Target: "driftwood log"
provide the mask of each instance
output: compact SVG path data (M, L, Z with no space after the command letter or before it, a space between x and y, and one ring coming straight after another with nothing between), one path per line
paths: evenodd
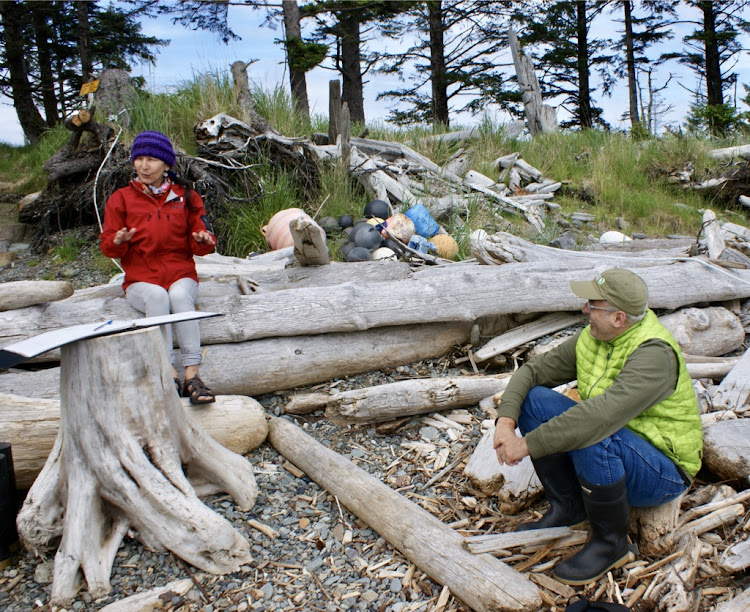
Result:
M668 314L660 316L659 320L671 333L684 353L703 356L717 356L729 353L742 346L745 339L745 332L739 317L723 307L695 308L691 307Z
M134 527L142 544L157 550L169 550L202 570L214 573L233 572L249 560L249 543L228 522L201 502L190 482L203 486L209 483L229 493L240 507L247 509L253 506L258 491L249 462L221 446L186 417L172 380L168 356L158 327L85 340L64 346L61 379L61 428L47 462L28 494L17 520L19 535L29 551L45 550L56 537L63 536L55 558L51 602L66 606L75 596L81 571L94 598L110 592L109 578L116 553L127 530Z
M389 283L386 288L370 283L346 283L324 288L307 287L239 296L198 299L199 310L225 313L225 315L201 322L203 344L214 344L272 337L355 331L399 325L433 322L475 322L479 319L506 314L563 311L579 311L582 303L570 290L568 281L592 278L613 264L580 260L577 268L558 268L546 261L542 265L480 266L467 265L429 266L405 281ZM628 266L642 277L649 287L651 307L673 309L706 301L720 301L750 297L750 271L717 269L696 258L665 265ZM93 300L68 304L64 301L0 313L0 339L4 344L19 341L51 329L99 320L132 318L133 309L123 299Z
M170 601L176 597L181 597L188 593L194 586L193 580L187 579L183 579L170 582L163 586L136 594L100 608L98 612L143 612L163 608L164 601Z
M472 555L462 546L463 538L432 515L333 451L328 449L283 418L273 418L270 423L269 440L276 450L339 500L342 504L400 551L405 557L438 583L447 586L455 596L477 611L502 610L538 610L542 603L537 587L526 578L490 555Z
M746 589L742 593L728 601L723 602L716 606L713 612L746 612L750 607L750 589Z
M508 28L508 38L523 103L529 129L532 136L537 134L556 131L557 127L557 121L555 109L543 103L540 87L530 60L521 50L517 37L513 29Z
M74 292L73 284L68 281L15 281L11 282L0 283L0 311L6 311L64 299L70 297Z
M724 409L731 410L739 414L747 411L750 407L748 403L750 399L750 349L748 349L713 393L713 404L718 409Z
M491 235L480 231L472 233L471 244L473 255L482 263L490 265L498 265L510 263L547 262L554 262L555 267L563 265L574 267L597 263L605 265L604 269L615 267L643 266L665 264L664 260L671 258L684 258L688 256L689 247L679 243L675 247L641 251L620 250L607 252L590 250L574 251L536 244L506 232L498 232Z
M12 444L16 484L19 489L29 489L43 467L58 435L60 419L60 402L56 399L44 399L0 394L0 429L3 433L3 440ZM221 445L235 453L242 455L259 446L266 439L267 427L263 409L259 403L250 397L218 395L216 402L209 407L192 405L187 398L181 400L184 410L190 419Z
M416 414L421 414L476 405L481 399L505 389L510 376L487 377L481 376L468 376L443 379L422 379L403 381L344 392L329 396L325 416L337 424L388 421Z
M630 530L633 535L634 533L641 555L664 555L672 551L675 545L674 536L680 511L681 504L684 494L667 503L658 506L646 508L631 508L630 517Z
M530 458L526 457L516 466L500 465L493 444L494 427L490 427L484 434L466 465L463 473L470 478L473 485L486 494L493 495L497 497L499 511L503 514L515 514L526 507L542 492L543 488L537 476Z
M360 332L273 338L208 346L200 374L215 392L226 395L255 395L328 381L335 377L359 374L372 370L397 366L443 355L468 341L472 326L467 323L431 324L380 328ZM26 396L55 398L59 387L59 367L32 372L0 374L0 392Z
M300 217L297 217L289 222L289 227L294 243L294 255L298 262L303 266L315 266L324 265L330 263L329 253L326 244L326 232L314 221Z
M580 323L584 320L581 315L572 315L564 313L555 313L545 315L534 321L515 328L491 340L473 354L475 361L484 361L497 355L514 349L521 345L540 337Z
M720 478L725 480L746 479L750 473L750 419L736 419L727 421L721 421L704 428L704 455L703 462L710 470Z

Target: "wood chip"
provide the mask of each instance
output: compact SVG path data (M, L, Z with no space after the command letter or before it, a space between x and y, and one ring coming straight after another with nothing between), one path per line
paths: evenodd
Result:
M539 585L554 593L563 597L566 601L572 597L575 593L575 590L571 587L554 579L544 574L533 574L529 577Z
M284 469L285 469L297 478L301 478L306 474L301 470L288 461L286 461L283 464Z
M640 584L633 592L629 597L625 604L628 608L632 608L635 603L639 600L646 590L646 584Z
M273 539L279 536L279 533L271 527L261 523L253 519L248 519L247 522L250 526L259 531L270 538Z

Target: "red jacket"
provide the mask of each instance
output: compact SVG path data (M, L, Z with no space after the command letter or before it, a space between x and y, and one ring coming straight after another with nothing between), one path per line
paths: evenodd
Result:
M154 196L143 191L139 183L132 181L129 185L116 191L107 201L102 232L100 236L100 248L106 256L120 259L125 275L123 290L135 282L146 282L158 285L166 289L177 280L188 277L198 281L193 255L205 255L215 250L213 245L195 242L192 232L211 231L202 200L195 191L191 191L189 197L192 209L185 202L185 188L174 184L169 191L159 196ZM113 244L114 234L124 227L137 229L132 239L119 245Z

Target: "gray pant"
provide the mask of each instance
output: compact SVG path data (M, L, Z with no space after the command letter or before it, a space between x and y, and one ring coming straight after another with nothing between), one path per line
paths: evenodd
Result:
M157 285L144 282L135 282L126 289L126 300L135 308L149 317L185 312L191 312L195 310L195 302L198 296L198 283L190 278L182 278L172 284L168 291ZM200 342L200 332L198 320L178 322L174 324L181 353L183 366L200 365L202 360ZM168 351L173 365L176 361L173 349L172 325L162 325Z

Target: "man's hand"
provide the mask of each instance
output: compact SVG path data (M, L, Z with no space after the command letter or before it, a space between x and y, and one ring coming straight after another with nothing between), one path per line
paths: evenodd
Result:
M206 244L215 245L215 241L213 237L209 232L205 231L201 231L199 232L193 232L192 235L194 239L197 243L201 244L205 243Z
M525 439L516 435L515 430L515 422L511 419L507 417L500 417L497 422L494 434L493 443L497 456L498 460L501 465L517 465L523 458L529 454Z

